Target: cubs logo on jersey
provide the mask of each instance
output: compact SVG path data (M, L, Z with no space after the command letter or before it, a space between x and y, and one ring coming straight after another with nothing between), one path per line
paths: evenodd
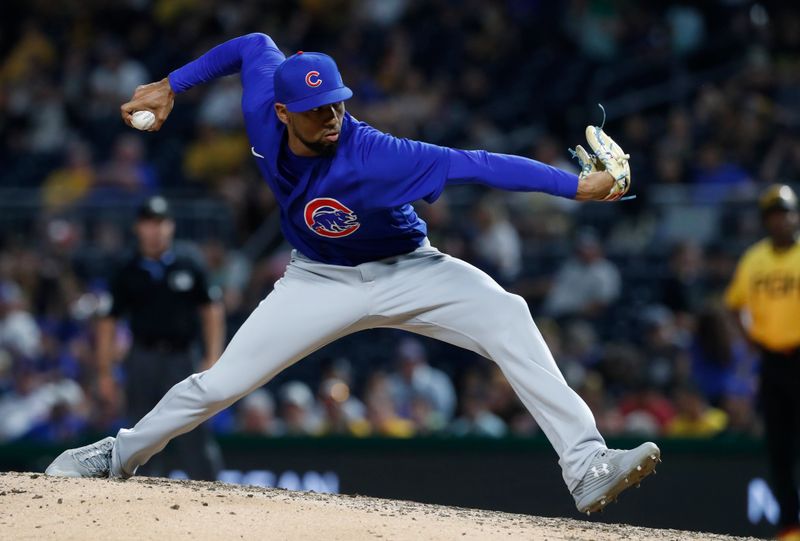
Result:
M306 225L313 231L322 237L335 238L347 236L355 232L360 226L357 220L357 215L346 206L334 198L315 198L307 203L304 210L304 217Z

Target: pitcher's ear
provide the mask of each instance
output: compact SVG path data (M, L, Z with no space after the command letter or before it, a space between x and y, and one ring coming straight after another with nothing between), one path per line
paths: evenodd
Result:
M285 105L280 103L276 103L274 104L276 114L281 122L288 125L289 121L288 112Z

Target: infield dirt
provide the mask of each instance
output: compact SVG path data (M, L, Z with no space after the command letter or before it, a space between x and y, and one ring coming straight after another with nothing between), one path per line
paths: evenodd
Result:
M333 540L352 541L377 539L389 541L422 540L573 540L577 541L636 540L725 541L744 538L703 533L653 529L467 509L355 496L328 495L216 483L140 478L126 480L49 478L39 473L0 473L0 540L87 539L132 540L155 539L166 541L181 539L204 540L266 539L273 540Z

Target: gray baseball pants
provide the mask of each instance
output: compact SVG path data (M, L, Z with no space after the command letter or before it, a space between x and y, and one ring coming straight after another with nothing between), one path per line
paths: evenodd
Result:
M327 344L350 333L377 327L398 328L434 338L471 350L497 363L521 400L547 436L558 455L563 477L570 491L579 483L596 451L605 445L589 408L566 383L521 297L505 292L493 279L473 266L438 251L427 243L411 253L352 267L322 264L294 252L284 275L239 329L217 363L210 370L190 376L172 387L157 405L132 428L119 430L112 454L112 476L128 477L177 436L193 429L205 420L262 385L284 369Z

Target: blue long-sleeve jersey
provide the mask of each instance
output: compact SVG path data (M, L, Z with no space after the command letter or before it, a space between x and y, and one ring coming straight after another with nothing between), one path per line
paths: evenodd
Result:
M257 165L275 195L280 207L282 231L290 243L307 257L324 263L351 266L409 252L420 246L427 234L426 223L418 217L411 204L419 199L434 202L448 184L479 183L506 190L539 191L573 199L577 190L577 176L530 159L481 151L463 151L395 137L381 132L347 114L343 120L337 152L331 157L303 158L294 156L288 148L285 128L274 111L273 73L285 58L271 38L263 34L249 34L224 43L168 75L171 86L176 94L218 77L240 72L243 89L242 107L247 131Z

